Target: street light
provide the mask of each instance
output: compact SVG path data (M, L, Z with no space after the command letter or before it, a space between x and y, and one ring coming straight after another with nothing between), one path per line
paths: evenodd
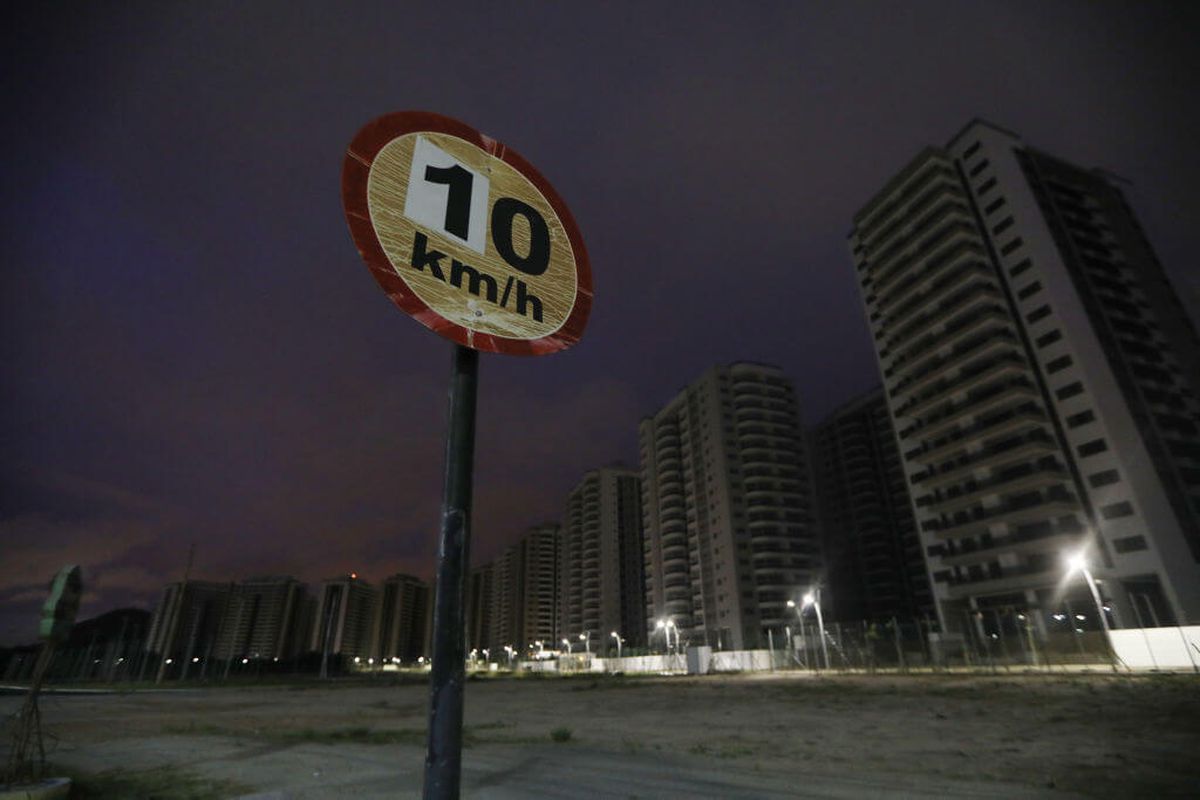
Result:
M590 631L585 631L579 635L580 641L585 641L585 647L586 651L590 656Z
M572 646L570 640L567 638L563 638L562 643L567 647L569 656L572 652Z
M664 630L665 642L668 652L672 652L670 631L675 630L675 645L678 649L679 639L679 634L677 625L674 621L670 619L665 620L659 619L655 628Z
M1107 639L1110 629L1104 607L1095 581L1087 566L1086 560L1082 552L1077 552L1067 558L1068 576L1078 570L1084 575L1094 601ZM1076 618L1082 620L1082 615L1076 615Z
M802 599L802 608L798 611L798 615L802 614L803 609L807 609L810 605L815 608L819 629L819 634L821 642L823 658L826 670L830 669L830 665L825 630L823 624L823 618L820 606L820 587L811 590L804 595ZM789 601L789 607L795 607L794 601Z
M618 660L623 656L621 654L623 641L616 631L612 631L610 637L616 640L618 649Z

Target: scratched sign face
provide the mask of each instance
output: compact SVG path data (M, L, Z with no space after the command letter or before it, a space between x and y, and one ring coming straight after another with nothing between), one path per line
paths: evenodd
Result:
M535 355L562 350L579 340L590 310L592 294L590 269L580 234L566 206L545 179L517 153L455 120L427 113L405 112L380 118L362 129L348 149L343 171L343 201L351 232L365 261L394 302L432 330L460 344L483 351Z

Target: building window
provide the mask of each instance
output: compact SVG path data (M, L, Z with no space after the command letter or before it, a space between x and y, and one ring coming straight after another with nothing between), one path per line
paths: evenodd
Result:
M981 173L985 169L989 166L989 161L985 158L969 171L970 177L975 177Z
M1096 439L1079 446L1077 449L1078 453L1081 457L1086 457L1100 453L1108 450L1107 445L1104 439Z
M1112 542L1114 549L1118 554L1122 554L1130 552L1141 551L1148 549L1145 538L1139 534L1134 536L1125 537L1114 539Z
M1065 355L1058 358L1054 359L1047 363L1046 367L1047 373L1052 374L1071 366L1074 362L1069 355ZM1030 321L1033 322L1032 318Z
M1056 391L1056 395L1060 401L1083 393L1083 387L1081 382L1076 381L1061 388Z
M1095 416L1092 410L1087 410L1067 417L1066 421L1069 428L1076 428L1085 424L1095 421Z
M1027 299L1041 290L1042 286L1039 281L1034 281L1018 291L1018 297L1022 300Z
M1119 502L1101 507L1101 515L1106 519L1114 519L1131 516L1135 513L1133 507L1128 501Z
M1098 488L1118 482L1120 480L1118 471L1114 469L1107 470L1093 474L1088 477L1089 484L1094 488Z
M991 214L1003 206L1006 202L1005 198L999 197L985 208L985 214Z
M981 146L981 142L977 141L970 146L964 151L963 158L965 159L969 158L973 155L979 150Z
M1031 267L1031 260L1027 258L1021 261L1017 264L1010 268L1009 273L1011 277L1015 278L1027 270Z
M1027 320L1030 325L1040 321L1045 318L1052 312L1048 305L1044 305L1027 315Z
M993 227L993 235L998 235L1012 226L1014 223L1013 217L1010 215Z
M1007 256L1023 245L1023 239L1018 236L1000 248L1000 252L1002 256Z
M978 193L981 196L985 194L996 186L996 178L990 178L979 186Z
M1055 329L1036 339L1036 344L1039 348L1043 348L1053 343L1058 341L1063 337L1059 330Z

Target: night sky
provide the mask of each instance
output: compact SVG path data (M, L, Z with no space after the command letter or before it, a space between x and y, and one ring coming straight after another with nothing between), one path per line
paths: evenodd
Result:
M953 3L384 3L33 3L5 14L3 276L0 294L0 645L32 640L47 582L63 563L81 563L88 589L80 618L126 603L151 607L165 582L181 579L190 543L197 544L193 577L218 580L288 573L310 582L354 569L375 581L397 570L432 577L440 501L446 389L453 347L390 305L356 252L341 212L340 175L345 148L362 124L391 110L430 110L460 119L520 151L549 179L574 212L590 254L596 295L589 325L578 347L546 358L482 357L473 546L476 563L495 555L532 523L560 517L566 493L587 469L620 460L636 465L636 424L711 364L743 359L780 364L795 382L810 423L879 380L845 242L852 215L925 144L943 144L975 115L1013 129L1038 148L1127 177L1131 202L1187 304L1200 302L1200 125L1196 47L1200 3Z

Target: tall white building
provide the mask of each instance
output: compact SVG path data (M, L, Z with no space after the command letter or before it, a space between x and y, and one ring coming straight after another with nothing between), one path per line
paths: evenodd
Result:
M560 575L559 630L566 636L577 636L585 632L592 637L592 650L617 649L611 634L617 632L627 646L642 646L645 640L642 527L640 504L640 482L636 472L624 468L608 467L588 472L568 496L560 550Z
M291 576L252 577L230 585L213 655L218 660L237 658L287 659L296 656L307 644L305 632L300 630L300 622L305 593L305 587Z
M1063 553L1084 551L1120 623L1153 625L1200 618L1200 341L1114 178L1101 171L1083 169L1032 148L1013 133L975 120L941 148L927 147L856 214L850 242L943 627L953 631L1001 617L1000 610L1034 610L1041 625L1072 596L1076 610L1094 607L1082 578L1065 574Z
M812 505L811 477L795 391L778 368L751 363L711 368L639 427L643 511L646 627L652 643L663 641L656 622L669 619L679 628L681 642L730 649L766 646L768 629L780 634L795 618L786 601L799 598L819 578L820 552Z

